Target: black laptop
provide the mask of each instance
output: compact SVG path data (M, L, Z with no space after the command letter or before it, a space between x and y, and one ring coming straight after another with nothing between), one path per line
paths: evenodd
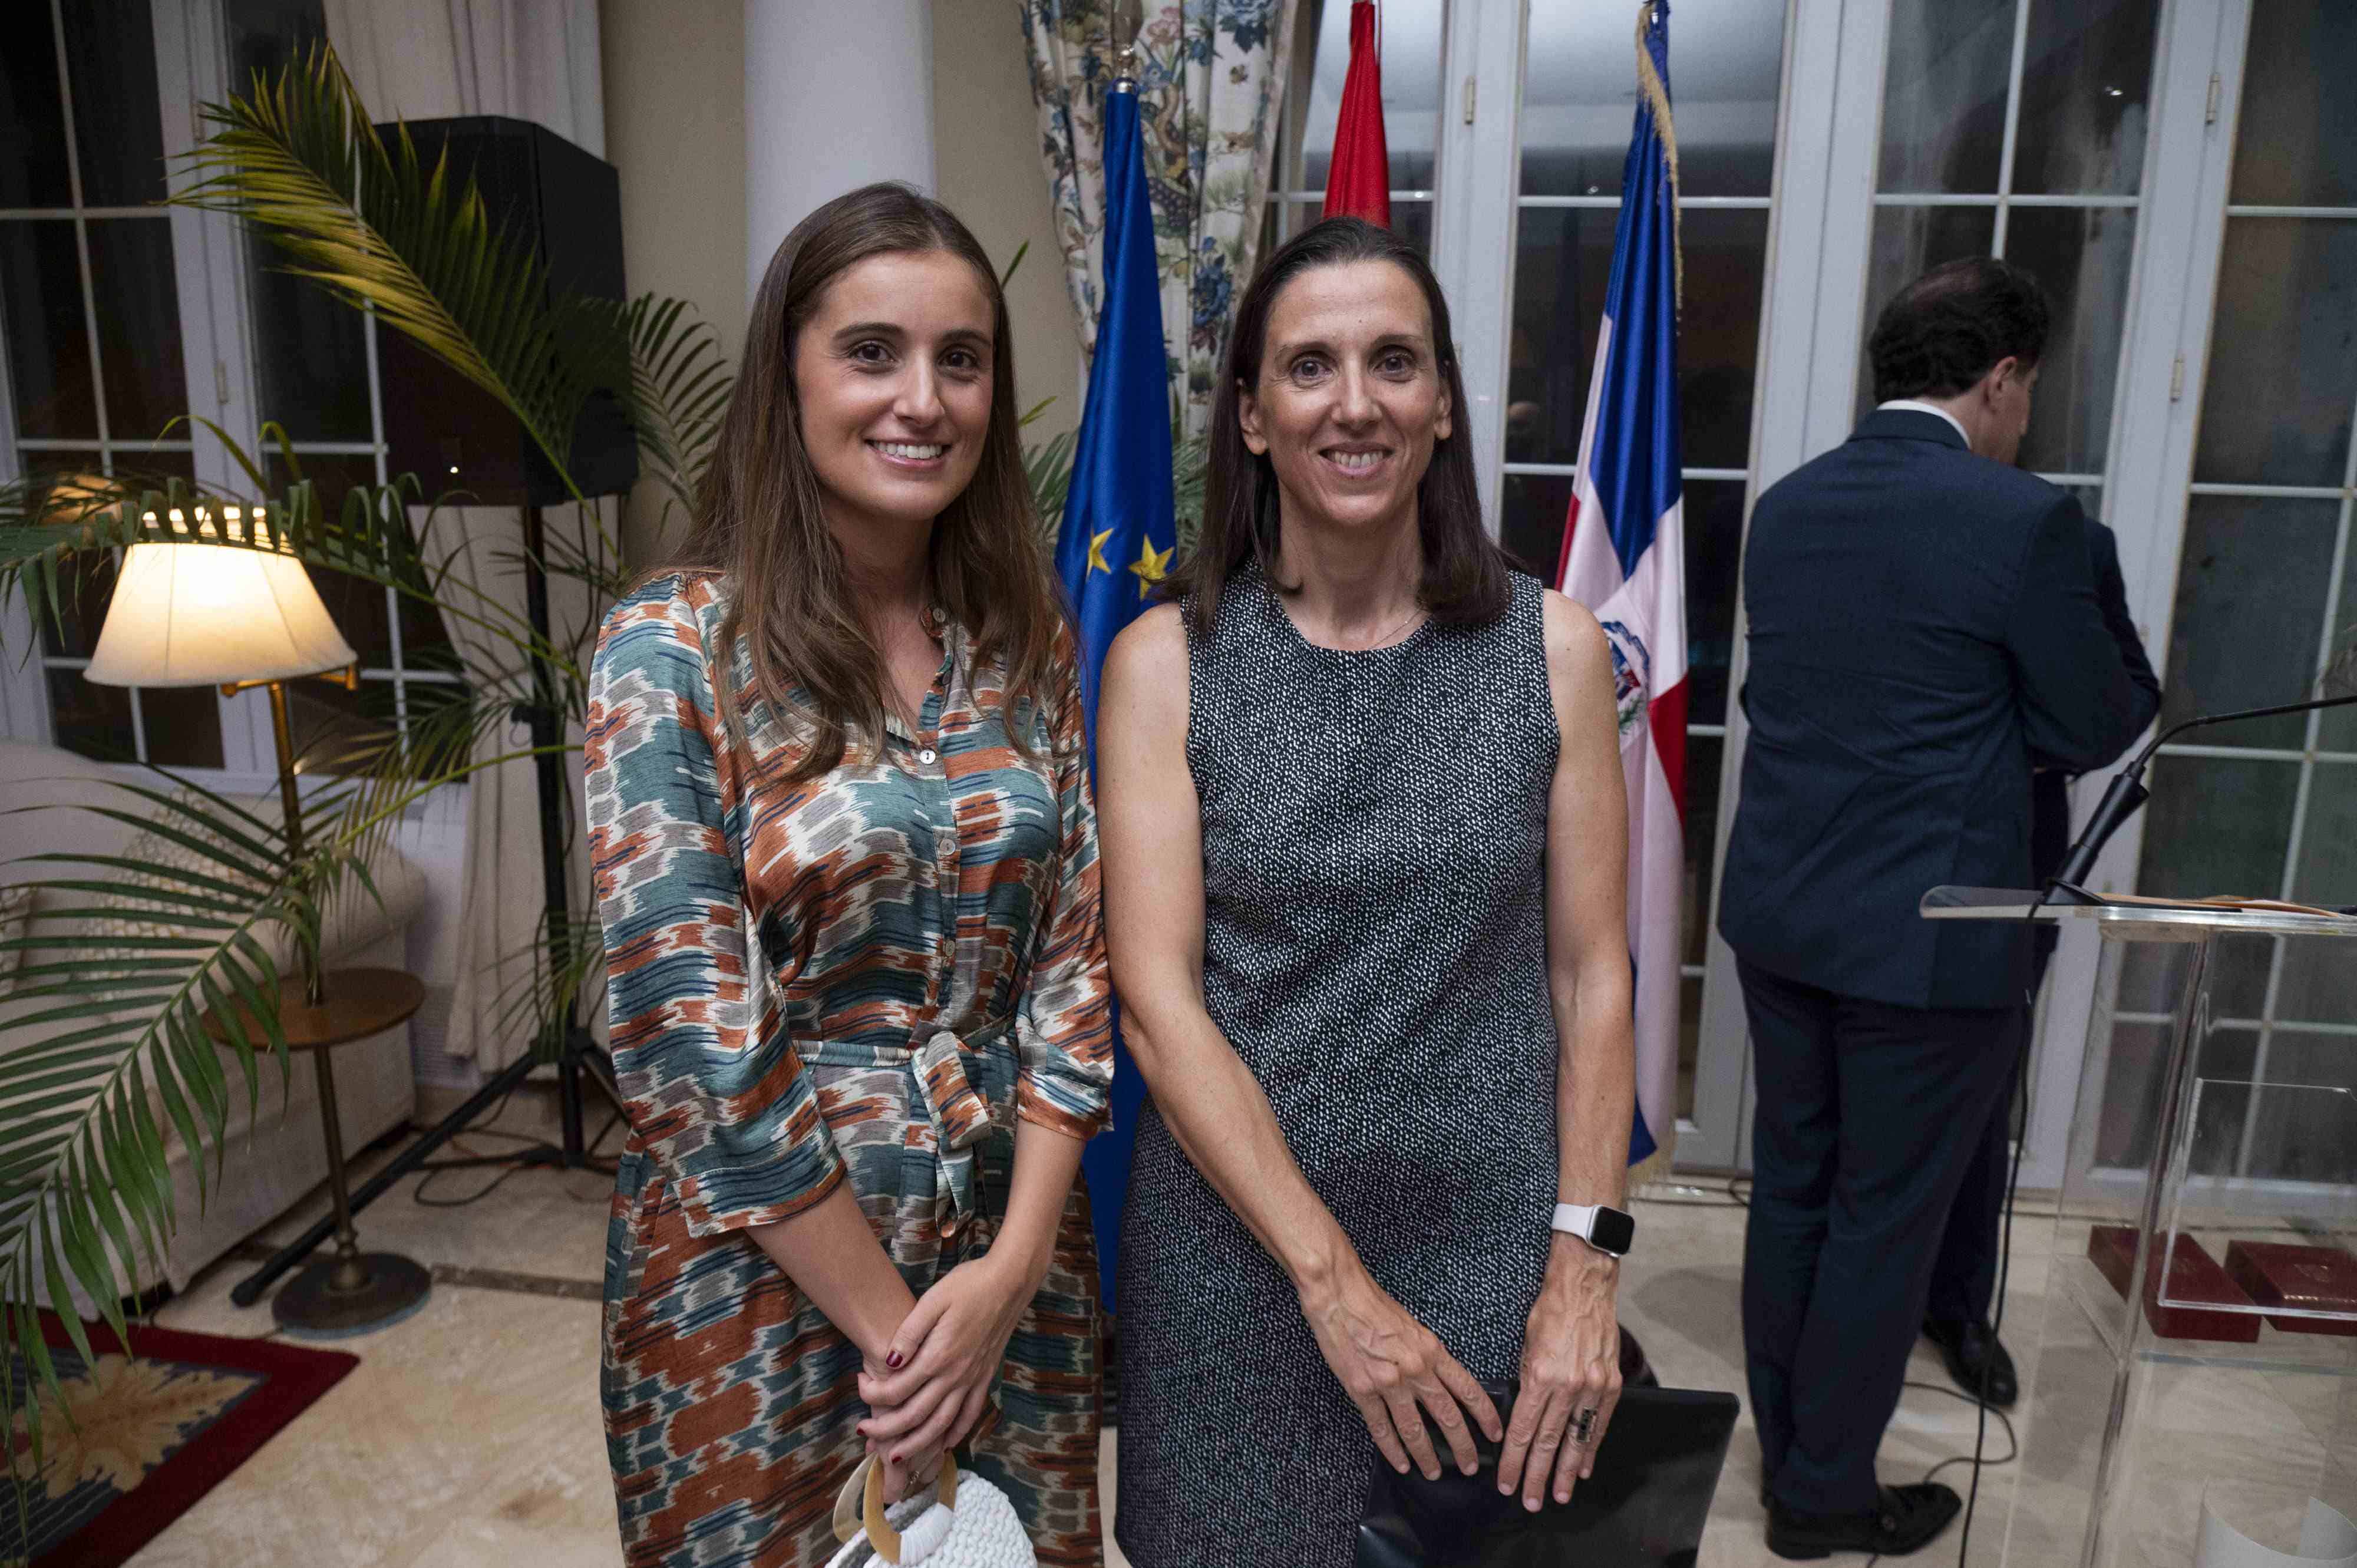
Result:
M1358 1568L1693 1568L1740 1406L1736 1395L1725 1392L1634 1387L1625 1390L1597 1455L1593 1476L1577 1485L1570 1504L1556 1505L1551 1496L1536 1514L1497 1490L1498 1444L1480 1442L1481 1468L1470 1478L1455 1470L1440 1448L1445 1471L1437 1481L1397 1474L1378 1455L1357 1543Z

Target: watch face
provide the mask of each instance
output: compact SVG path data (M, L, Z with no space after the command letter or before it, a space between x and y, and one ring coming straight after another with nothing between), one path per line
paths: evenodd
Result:
M1634 1221L1630 1214L1609 1208L1598 1208L1595 1213L1588 1239L1598 1249L1616 1255L1627 1254L1633 1241Z

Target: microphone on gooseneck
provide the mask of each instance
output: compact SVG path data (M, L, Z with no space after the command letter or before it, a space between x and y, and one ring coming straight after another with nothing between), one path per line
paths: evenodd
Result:
M2084 903L2098 901L2083 887L2100 852L2113 832L2149 798L2142 779L2151 759L2166 743L2186 731L2210 725L2357 704L2357 644L2352 644L2330 666L2319 685L2330 694L2306 702L2197 716L2161 731L2112 782L2048 888L2050 895L2058 891Z

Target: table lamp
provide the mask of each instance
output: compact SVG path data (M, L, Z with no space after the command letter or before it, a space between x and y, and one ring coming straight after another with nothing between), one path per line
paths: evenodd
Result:
M126 551L102 632L84 675L98 684L161 688L218 685L225 696L259 685L269 691L289 862L299 860L303 848L300 808L284 682L302 676L321 675L357 690L357 655L339 631L299 559L274 544L266 509L224 506L217 522L210 508L196 508L193 525L178 507L167 513L173 542L135 543ZM316 974L306 984L316 999ZM247 540L243 549L220 542Z
M356 690L358 657L336 627L301 562L273 533L265 507L168 511L169 539L134 544L127 551L86 677L111 686L167 687L219 686L225 696L259 685L269 691L290 864L303 854L301 818L285 687L286 680L321 674ZM331 1058L332 1047L372 1037L411 1017L424 998L423 985L413 976L384 969L341 969L328 997L315 960L307 952L299 991L282 984L277 1024L289 1047L314 1051L336 1229L336 1254L304 1270L274 1300L274 1315L290 1331L332 1337L378 1326L417 1307L430 1290L430 1275L418 1263L394 1253L360 1253L352 1223Z

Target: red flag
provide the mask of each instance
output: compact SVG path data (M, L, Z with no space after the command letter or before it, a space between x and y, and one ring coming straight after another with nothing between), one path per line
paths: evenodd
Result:
M1356 216L1388 228L1391 220L1387 149L1382 107L1381 71L1375 3L1372 0L1352 0L1350 62L1340 109L1322 217Z

